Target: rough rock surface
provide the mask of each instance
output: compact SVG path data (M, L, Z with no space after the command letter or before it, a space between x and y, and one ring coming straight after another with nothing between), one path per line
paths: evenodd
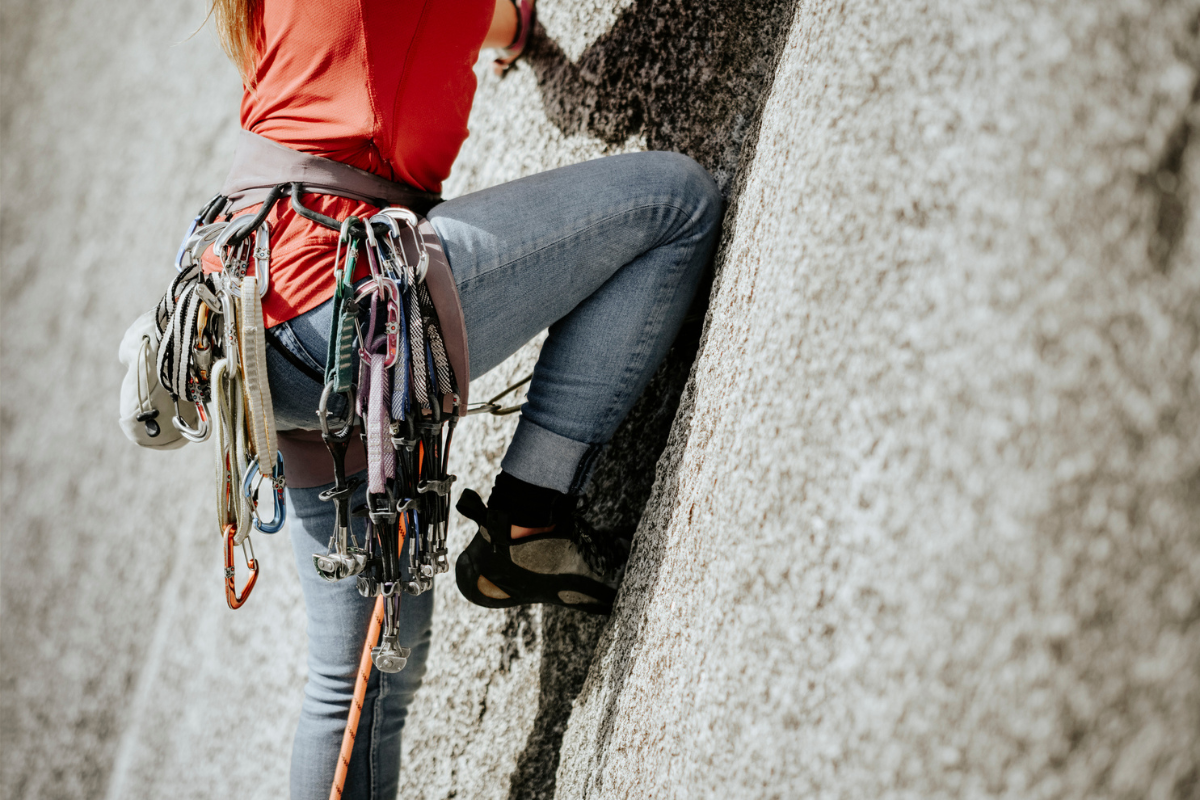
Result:
M543 33L526 64L500 82L483 65L470 137L447 191L452 195L587 157L647 147L687 151L713 171L732 202L705 321L689 328L601 466L592 494L597 516L640 527L627 581L611 621L559 610L478 611L440 582L435 652L405 738L406 798L839 797L1200 797L1200 106L1200 5L1196 1L840 3L542 0ZM237 80L206 32L187 41L203 16L199 9L43 2L3 6L0 431L3 512L0 587L0 790L9 798L282 797L303 669L303 609L286 539L258 537L264 574L250 604L235 614L224 607L206 450L153 454L128 446L114 424L119 333L160 294L182 224L223 178L236 129ZM487 488L515 421L486 419L466 426L457 448L460 485ZM472 388L482 399L525 372L536 357L536 341Z

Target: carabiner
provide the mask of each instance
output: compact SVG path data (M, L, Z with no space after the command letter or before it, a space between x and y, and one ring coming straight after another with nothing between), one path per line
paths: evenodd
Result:
M400 338L399 307L400 289L396 281L387 275L376 278L370 278L357 288L355 295L355 302L362 304L367 297L374 295L382 295L387 307L388 316L384 324L387 351L384 366L389 369L395 365L400 355ZM369 360L370 355L369 348L376 346L378 340L374 336L374 331L368 331L370 338L364 336L361 324L356 318L355 322L359 343L359 354L362 359ZM372 303L377 301L372 296Z
M428 270L429 260L429 255L424 241L419 230L419 219L415 213L405 207L392 206L380 210L377 214L392 218L403 223L411 230L419 258L418 263L414 268L414 283L420 283L424 281ZM401 255L403 255L403 246L401 242ZM397 240L399 243L399 236L395 236Z
M195 230L185 242L177 267L179 272L200 262L203 258L203 254L227 226L227 222L219 222L207 224ZM187 257L187 263L183 263L183 257Z
M264 297L269 290L270 280L269 268L270 252L270 230L268 224L264 221L255 232L253 256L255 268L255 274L258 281L260 297Z
M396 245L400 235L400 224L394 217L377 213L367 221L369 225L387 225L388 231L379 247L379 254L382 260L381 265L385 274L397 282L404 282L404 275L402 269L405 265L402 254L397 254Z
M392 283L387 301L388 316L385 325L387 352L385 363L385 367L390 369L396 364L400 351L400 332L399 317L398 288Z
M265 296L269 290L270 279L269 268L270 251L269 240L270 232L268 224L264 222L251 234L246 234L245 230L254 219L247 215L235 218L214 245L214 250L226 249L229 238L245 235L231 259L222 258L223 271L227 288L235 297L242 298L241 285L251 258L253 258L258 286L258 294L260 298ZM235 228L235 227L241 219L248 221ZM251 235L255 241L251 245Z
M211 431L204 402L194 401L197 412L199 424L198 428L192 428L182 417L179 407L179 401L175 398L174 403L176 413L172 420L174 427L188 440L195 443L199 443L208 440Z
M345 393L347 405L347 418L341 429L333 430L329 423L328 403L334 392L332 383L327 383L323 389L317 412L317 416L321 431L324 436L331 436L338 440L348 438L355 424L355 401L353 389Z
M258 578L259 568L253 553L252 545L247 549L249 542L248 536L242 541L242 549L250 575L240 594L237 593L234 562L234 539L237 529L236 524L229 524L224 527L224 554L226 597L229 607L235 610L241 607L247 600Z
M249 226L254 218L248 214L232 218L213 242L215 252L220 256L222 250L230 246L230 238L240 237L237 246L243 245L250 234Z
M188 249L189 241L194 233L203 226L207 225L220 214L228 202L228 198L219 194L208 201L197 216L191 222L187 232L183 238L175 259L175 268L181 273L185 267L182 262L183 256Z
M223 324L223 344L225 355L229 362L229 367L231 374L237 374L241 371L240 356L240 346L237 328L238 311L235 303L228 276L226 276L226 282L220 292L221 313Z
M242 488L244 496L250 503L254 527L262 533L270 534L278 532L282 527L286 519L286 504L284 491L285 485L283 459L282 453L277 452L277 457L270 480L274 488L274 500L273 519L264 523L259 516L257 504L252 487L255 477L259 475L259 465L257 459L251 459L246 469Z
M183 258L188 249L187 244L201 223L202 216L197 216L192 221L179 246L174 263L177 272L181 272L186 268L183 264Z
M379 263L377 255L379 247L378 241L374 231L374 226L368 221L365 226L367 245L367 252L369 269L372 276L377 282L381 276Z

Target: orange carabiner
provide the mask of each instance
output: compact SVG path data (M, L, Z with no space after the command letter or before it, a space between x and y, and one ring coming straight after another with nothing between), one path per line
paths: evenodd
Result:
M239 596L236 587L234 561L234 539L237 529L235 524L229 524L224 527L224 552L226 596L229 607L235 610L241 607L249 596L257 580L259 569L251 546L248 554L246 549L249 537L243 540L242 548L250 575Z

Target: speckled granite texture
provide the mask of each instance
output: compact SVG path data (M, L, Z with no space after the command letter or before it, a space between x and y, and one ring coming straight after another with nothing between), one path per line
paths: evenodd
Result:
M501 82L483 64L471 135L447 190L453 195L577 160L648 147L688 151L712 171L731 201L710 295L601 465L592 496L596 517L639 528L629 575L610 621L556 609L485 612L462 602L448 579L438 585L437 645L405 739L405 799L481 798L1200 798L1200 3L1139 0L935 3L545 0L530 60ZM128 321L158 298L184 221L220 184L232 150L239 86L207 30L189 40L202 8L49 2L3 6L0 418L3 512L0 575L0 789L6 798L282 798L304 667L303 608L286 539L258 537L264 574L248 606L225 609L206 449L151 454L127 445L115 424L118 339ZM485 419L464 426L457 444L458 485L487 489L515 420ZM536 341L472 387L482 399L525 372L536 357ZM450 544L461 549L471 531L458 523Z

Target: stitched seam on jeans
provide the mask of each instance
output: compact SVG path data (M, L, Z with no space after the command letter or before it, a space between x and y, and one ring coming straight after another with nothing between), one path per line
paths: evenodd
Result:
M377 793L377 777L379 773L377 762L379 735L379 728L382 716L382 704L386 694L385 682L387 678L386 673L379 671L379 690L373 703L373 715L371 730L371 740L369 748L369 765L370 799L375 800Z
M567 494L574 495L582 493L586 479L590 476L597 458L605 444L593 444L588 447L583 456L576 465L575 473L572 478L571 486Z
M618 392L614 394L612 401L601 420L601 427L604 428L611 424L623 399L629 392L628 388L630 380L641 369L635 369L635 365L645 360L650 348L649 344L656 338L650 335L652 329L656 327L661 330L663 320L661 311L655 315L648 315L638 338L637 348L626 360L625 369L618 383ZM659 296L655 298L654 309L662 309L669 297L663 295L673 295L678 292L680 287L678 281L663 281L659 288ZM685 264L690 263L690 259L680 258L673 266L672 273L677 273ZM654 368L656 372L661 367L661 363ZM649 380L654 380L652 374ZM670 353L670 346L666 351ZM670 292L664 292L669 288Z
M627 215L634 212L650 208L669 208L686 215L689 222L692 216L684 209L669 203L649 203L627 209L597 220L586 227L541 246L507 262L501 264L485 272L480 273L464 280L458 285L466 286L477 280L544 251L581 234L585 233L604 223ZM646 252L658 246L661 242L661 237L654 244L647 248Z

